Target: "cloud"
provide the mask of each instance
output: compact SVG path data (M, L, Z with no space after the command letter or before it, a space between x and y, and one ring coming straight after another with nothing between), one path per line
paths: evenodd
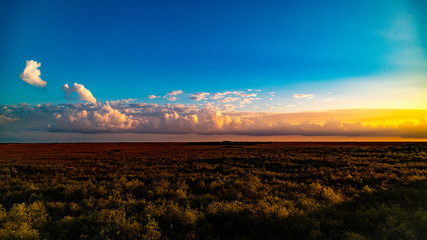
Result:
M220 103L226 103L233 102L240 99L241 98L235 97L227 97L225 98L217 101Z
M150 95L147 97L150 99L160 98L160 96Z
M53 131L59 131L70 132L74 131L83 132L107 132L122 131L132 128L139 123L138 120L134 120L132 116L129 116L111 107L108 101L107 103L97 108L78 110L74 109L60 113L56 113L52 116L56 119L49 125L49 129Z
M227 111L229 106L206 105L201 108L196 105L172 104L161 105L145 103L125 102L119 102L111 103L107 102L98 104L80 103L73 104L13 105L5 105L0 108L0 124L8 125L7 129L15 132L32 131L68 132L77 133L130 133L219 135L278 136L296 135L305 136L394 136L409 138L427 138L427 110L387 109L352 109L317 112L282 113L245 112ZM378 122L384 117L393 120L388 122ZM373 118L373 120L366 120L366 118Z
M316 122L301 119L296 124L286 120L286 116L293 114L281 114L282 118L271 121L264 113L249 114L234 112L229 113L213 108L189 108L177 105L159 106L155 114L139 115L138 111L125 113L125 107L115 109L108 104L92 107L84 105L84 109L70 109L54 114L49 130L54 131L99 132L128 132L178 134L226 134L260 136L283 136L290 135L313 136L389 136L412 137L427 137L427 121L420 119L418 125L414 122L408 122L398 125L381 125L376 127L369 125L365 125L360 122L345 122L331 118L323 122ZM299 116L310 116L304 113Z
M232 94L237 95L235 96L246 97L255 97L258 95L254 93L248 94L244 93L240 91L235 91L230 94Z
M197 101L198 101L206 99L209 94L210 96L210 93L204 92L198 92L200 93L195 93L190 96L190 99Z
M294 93L293 98L298 99L310 99L314 97L314 94L295 94Z
M168 92L167 95L164 96L164 98L169 100L170 101L176 101L177 99L177 97L176 96L183 93L183 91L181 90L173 90L175 91Z
M240 107L244 107L245 105L250 104L255 100L260 100L260 98L242 98L240 101Z
M213 96L209 98L212 99L220 99L227 95L234 95L240 97L247 97L245 98L251 97L255 97L258 95L255 93L248 93L250 94L245 93L242 91L227 91L220 93L215 93L211 95ZM250 89L249 89L248 90L252 91L254 91ZM259 91L257 90L255 90L255 91Z
M23 72L19 74L19 76L22 80L31 85L39 87L45 87L47 83L47 82L42 80L40 77L41 73L39 69L38 68L42 65L36 61L31 60L27 60L26 62L26 66Z
M255 98L257 97L257 93L246 93L243 91L224 91L226 92L213 93L210 99L217 100L217 103L228 103L235 102L240 99L238 106L228 107L227 108L227 109L232 110L237 107L243 107L247 104L251 104L253 100L258 100L261 98ZM249 89L246 91L259 91L257 90Z
M65 93L67 97L70 97L73 92L76 92L78 95L80 100L84 100L92 103L96 103L96 99L93 97L92 93L81 84L73 83L75 84L71 87L68 86L68 84L63 85L63 87L62 88Z
M181 90L175 90L167 93L169 94L167 95L175 96L183 93L183 91Z
M175 101L178 99L174 96L167 95L165 96L164 97L164 98L170 101Z
M0 124L3 124L9 122L13 122L18 120L20 119L17 119L5 116L6 115L0 115Z
M214 99L215 100L220 99L224 97L224 94L220 93L214 93L213 96L210 97L210 99Z

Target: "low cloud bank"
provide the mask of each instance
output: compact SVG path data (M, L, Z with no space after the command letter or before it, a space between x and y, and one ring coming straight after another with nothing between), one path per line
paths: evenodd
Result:
M336 114L336 110L325 113L300 113L284 114L277 114L248 112L222 111L219 107L211 106L201 108L197 105L171 104L164 105L144 103L138 103L130 101L117 101L95 104L82 103L76 104L62 104L58 105L48 104L34 106L30 105L4 105L0 110L0 124L8 124L12 127L17 126L37 128L33 121L37 118L37 123L43 123L43 126L38 125L39 131L86 133L138 133L171 134L228 135L273 136L299 135L304 136L389 136L411 138L427 138L427 110L419 110L422 118L417 121L409 121L393 125L372 126L358 122L347 122L333 119L330 114ZM329 120L315 123L310 116L325 115ZM301 121L294 121L297 116Z

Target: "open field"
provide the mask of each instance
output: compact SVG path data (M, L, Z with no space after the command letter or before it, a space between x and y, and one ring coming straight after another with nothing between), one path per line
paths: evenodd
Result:
M220 143L112 143L0 144L0 239L277 239L427 239L427 143L246 143L224 142Z

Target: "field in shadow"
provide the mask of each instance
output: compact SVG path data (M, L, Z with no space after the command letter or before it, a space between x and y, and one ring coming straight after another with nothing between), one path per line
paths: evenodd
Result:
M245 143L223 142L219 143L90 143L68 144L0 144L0 239L427 239L427 143Z
M255 219L249 214L232 212L222 215L213 217L215 235L220 239L351 239L427 239L427 181L420 181L400 186L396 186L388 190L362 194L354 199L305 213L273 219Z

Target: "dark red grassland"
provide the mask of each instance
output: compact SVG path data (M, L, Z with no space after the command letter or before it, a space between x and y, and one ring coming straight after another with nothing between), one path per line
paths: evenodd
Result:
M427 239L427 143L381 142L319 143L315 142L301 143L210 142L206 143L63 143L29 144L0 144L0 239L253 239Z

